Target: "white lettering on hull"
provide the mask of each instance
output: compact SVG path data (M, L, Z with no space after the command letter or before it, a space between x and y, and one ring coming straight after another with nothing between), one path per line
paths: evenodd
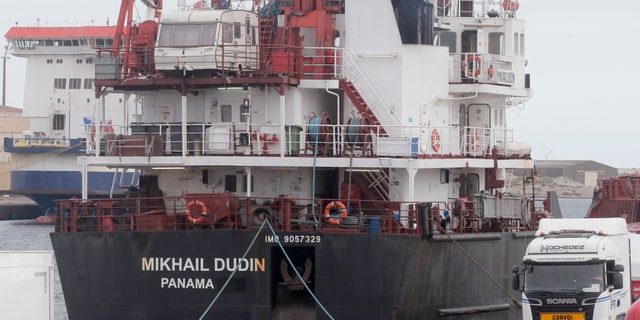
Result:
M266 261L265 258L214 258L213 263L207 264L206 258L188 258L166 257L142 257L141 262L141 270L144 271L193 272L210 272L212 265L215 272L226 271L232 272L234 271L243 272L265 272Z
M161 288L166 289L214 289L213 281L211 279L197 278L164 278L164 276L161 280Z

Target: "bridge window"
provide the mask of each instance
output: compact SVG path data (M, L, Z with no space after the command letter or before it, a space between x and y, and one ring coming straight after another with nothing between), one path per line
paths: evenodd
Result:
M55 78L54 81L54 89L65 89L66 87L66 79L64 78Z
M461 43L461 48L462 52L467 53L473 53L477 52L477 31L473 30L474 31L464 31L462 34L461 39L462 45Z
M69 89L80 89L81 87L82 80L79 78L70 78L69 81Z
M489 44L488 49L490 54L492 54L503 55L504 53L505 46L504 45L504 34L500 32L491 32L493 33L489 33Z
M84 81L84 89L93 89L93 79L91 78L85 78Z
M456 36L457 36L455 32L447 31L440 31L442 32L437 32L434 38L434 45L439 46L448 46L449 48L449 53L455 53L457 49L456 40Z

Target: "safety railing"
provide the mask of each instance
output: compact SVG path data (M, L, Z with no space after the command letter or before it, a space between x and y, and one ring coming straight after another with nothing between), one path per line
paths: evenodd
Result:
M216 194L191 194L178 197L150 198L134 197L138 193L132 193L123 198L115 199L78 199L58 200L55 213L56 221L56 232L68 233L81 232L154 231L183 230L250 230L259 228L267 218L277 231L286 231L339 233L398 234L428 235L440 233L473 233L495 231L481 227L488 224L502 225L501 216L487 218L473 214L473 201L429 202L422 203L387 201L370 201L359 199L295 199L285 196L273 198L263 197L239 197L229 192ZM516 212L505 215L511 219L524 219L526 212ZM443 211L450 212L448 221Z
M515 18L517 10L519 9L519 2L516 0L438 0L436 3L436 13L437 17L463 17L486 18Z
M450 83L458 83L473 82L509 86L517 85L516 77L518 76L513 59L505 60L499 55L491 54L469 53L455 53L450 55L449 77ZM524 65L524 60L521 61Z
M393 128L400 134L396 137L382 136L378 126L346 124L342 125L322 124L285 125L284 132L279 124L265 123L253 123L249 125L241 123L186 123L186 146L183 151L183 129L181 123L135 123L129 126L113 126L113 132L95 136L92 132L86 133L86 151L89 156L181 156L185 151L187 156L213 156L226 155L249 156L307 156L330 157L387 157L410 158L457 157L489 157L495 147L500 158L528 158L530 154L529 145L513 142L513 131L504 129L492 129L481 127L436 127L402 126Z

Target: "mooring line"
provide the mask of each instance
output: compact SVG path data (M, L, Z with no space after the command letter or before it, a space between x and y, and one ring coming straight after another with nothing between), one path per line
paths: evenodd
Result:
M473 263L491 280L515 303L519 306L521 306L521 301L515 298L492 276L489 273L475 258L471 256L469 252L467 251L450 235L432 218L428 219L438 228L440 232L448 237Z
M220 296L239 268L236 265L236 267L227 279L224 284L218 292L207 308L205 310L199 319L202 320L212 307ZM266 218L262 223L260 227L257 231L256 234L251 242L249 246L244 253L242 257L243 259L246 258L246 257L248 253L255 243L255 242L264 226L267 221L268 223L268 218Z
M277 242L277 243L283 253L289 264L306 289L310 294L314 300L323 311L330 319L334 320L333 316L332 316L324 306L318 299L315 294L311 291L306 282L302 277L286 252L280 241ZM278 236L277 235L273 228L271 224L267 221L269 228L274 236Z

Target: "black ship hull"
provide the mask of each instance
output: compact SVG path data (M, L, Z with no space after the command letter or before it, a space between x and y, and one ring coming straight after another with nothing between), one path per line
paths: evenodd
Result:
M466 235L435 235L426 239L413 235L396 235L329 233L278 233L277 241L266 228L259 232L240 230L209 230L95 233L55 233L51 235L70 320L79 319L264 319L380 319L515 319L521 318L520 294L510 289L511 267L520 262L525 248L532 237L532 233L497 233ZM306 282L306 289L287 263L289 258Z

